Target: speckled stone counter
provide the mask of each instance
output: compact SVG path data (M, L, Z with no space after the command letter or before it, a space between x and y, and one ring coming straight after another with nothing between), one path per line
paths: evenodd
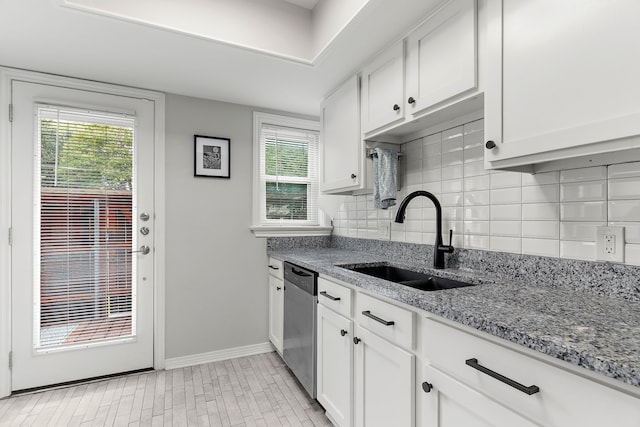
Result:
M269 255L291 262L372 292L421 309L545 354L574 364L640 388L640 308L638 302L589 294L554 285L502 279L498 282L495 277L458 269L432 270L421 264L403 264L386 257L351 250L324 248L298 248L292 249L271 250ZM437 276L454 278L473 283L477 286L430 292L417 290L338 267L338 265L371 263L384 262L425 272L437 272Z

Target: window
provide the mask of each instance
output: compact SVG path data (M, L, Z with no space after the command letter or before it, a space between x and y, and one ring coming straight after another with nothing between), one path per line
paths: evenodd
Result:
M255 112L254 117L254 156L256 176L254 180L254 226L252 230L285 228L289 231L296 228L319 227L318 206L318 168L319 122Z

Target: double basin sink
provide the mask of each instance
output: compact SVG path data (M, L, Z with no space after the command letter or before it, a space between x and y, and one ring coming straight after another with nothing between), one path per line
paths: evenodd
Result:
M339 267L342 267L352 271L371 276L413 288L425 291L433 291L471 286L474 284L435 276L430 274L413 271L389 265L358 265L354 266L344 265Z

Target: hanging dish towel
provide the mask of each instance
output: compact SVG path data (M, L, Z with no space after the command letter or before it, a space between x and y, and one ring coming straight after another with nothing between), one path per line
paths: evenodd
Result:
M375 148L376 155L373 156L373 175L374 207L385 209L396 204L397 182L398 154L396 151L382 148Z

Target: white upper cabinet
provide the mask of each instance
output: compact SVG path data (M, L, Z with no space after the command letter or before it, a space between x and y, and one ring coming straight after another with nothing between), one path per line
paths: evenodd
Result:
M594 163L608 163L601 157L614 155L631 158L622 151L638 147L640 131L640 59L638 43L640 39L640 2L635 0L595 1L572 0L500 1L488 1L488 77L485 99L485 138L490 142L485 153L486 167L494 169L536 165L537 170L546 162L579 157Z
M480 91L478 83L478 13L476 0L446 0L430 13L420 25L408 34L405 39L397 42L377 56L362 72L362 131L367 139L379 135L396 137L386 141L378 137L375 141L394 142L404 142L396 136L410 133L438 122L443 122L482 108L482 100L475 97Z
M441 5L425 22L407 37L406 76L406 105L411 115L416 116L433 106L477 87L477 13L475 0L449 0Z
M364 188L367 182L366 175L364 143L360 133L360 93L358 76L353 76L323 101L321 108L321 192L328 194L338 194L356 191Z
M404 41L401 40L380 55L362 71L362 124L364 133L374 131L382 127L404 119L407 105L404 101L404 74L405 70L404 51Z

